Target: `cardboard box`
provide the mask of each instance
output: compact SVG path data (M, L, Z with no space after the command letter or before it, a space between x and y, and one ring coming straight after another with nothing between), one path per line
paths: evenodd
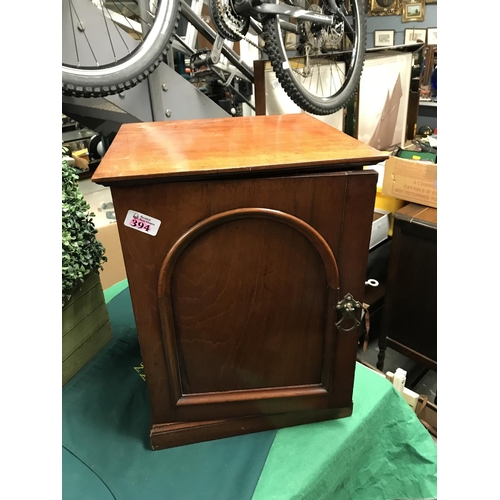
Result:
M80 179L79 184L80 189L90 207L90 212L94 213L93 221L97 231L96 237L103 245L105 249L105 255L108 260L103 265L103 269L100 273L101 282L103 290L106 290L115 284L127 278L122 252L111 192L109 188L94 183L89 179Z
M103 271L100 272L101 281L103 290L107 289L113 285L127 278L122 252L117 223L114 222L107 225L99 227L96 237L102 243L105 248L105 255L108 260L103 265Z
M437 208L437 164L430 162L412 160L395 157L389 157L385 163L385 169L382 190L382 194L403 200L435 208Z

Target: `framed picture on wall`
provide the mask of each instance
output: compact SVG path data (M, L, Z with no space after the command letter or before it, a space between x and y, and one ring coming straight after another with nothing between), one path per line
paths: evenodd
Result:
M402 22L425 21L425 5L424 0L402 0Z
M395 30L374 30L374 47L385 47L394 45L395 34Z
M426 43L426 39L427 31L426 29L409 28L405 29L404 38L404 44L412 44L421 42Z
M435 28L427 28L427 44L430 45L437 45L437 27L433 27Z
M401 0L368 0L369 9L368 10L368 16L396 16L401 15Z

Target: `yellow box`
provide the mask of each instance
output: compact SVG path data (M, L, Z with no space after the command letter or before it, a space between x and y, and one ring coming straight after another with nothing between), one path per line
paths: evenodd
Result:
M393 231L393 213L401 208L405 203L403 200L398 199L382 194L382 188L377 185L377 190L375 204L375 208L378 209L390 212L390 219L388 235L392 237Z
M377 190L375 204L375 208L388 211L393 213L401 208L404 204L404 200L402 200L388 196L382 193L382 188L377 185Z

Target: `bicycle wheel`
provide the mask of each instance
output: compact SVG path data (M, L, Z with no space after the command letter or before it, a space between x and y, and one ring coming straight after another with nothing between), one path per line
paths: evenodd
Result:
M278 15L268 16L263 21L263 34L266 51L278 80L285 91L295 104L311 114L322 115L332 114L346 105L353 95L359 82L364 62L366 43L366 19L362 0L335 0L346 20L339 15L335 15L335 23L328 25L295 19L286 19L287 23L281 23ZM297 6L320 14L331 15L326 0L280 0L280 3Z
M180 7L179 0L136 0L126 5L119 0L63 0L63 21L62 94L80 97L97 97L120 93L137 85L156 69L159 64L165 59L180 18Z

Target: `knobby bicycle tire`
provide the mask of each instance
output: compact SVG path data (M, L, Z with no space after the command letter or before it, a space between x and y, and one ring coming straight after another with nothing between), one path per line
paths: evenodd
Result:
M332 96L324 97L319 97L311 93L303 85L291 67L279 24L279 16L268 16L263 21L263 35L266 51L277 78L283 89L293 102L302 109L312 114L319 115L326 115L331 114L346 106L354 94L360 80L365 58L366 42L366 18L362 0L351 0L353 15L356 19L355 34L357 46L353 50L355 57L353 67L348 73L341 89Z
M166 58L180 19L180 0L164 0L159 6L153 23L143 42L128 56L115 64L93 68L79 68L62 64L62 94L78 97L101 97L120 93L133 87L145 80Z

